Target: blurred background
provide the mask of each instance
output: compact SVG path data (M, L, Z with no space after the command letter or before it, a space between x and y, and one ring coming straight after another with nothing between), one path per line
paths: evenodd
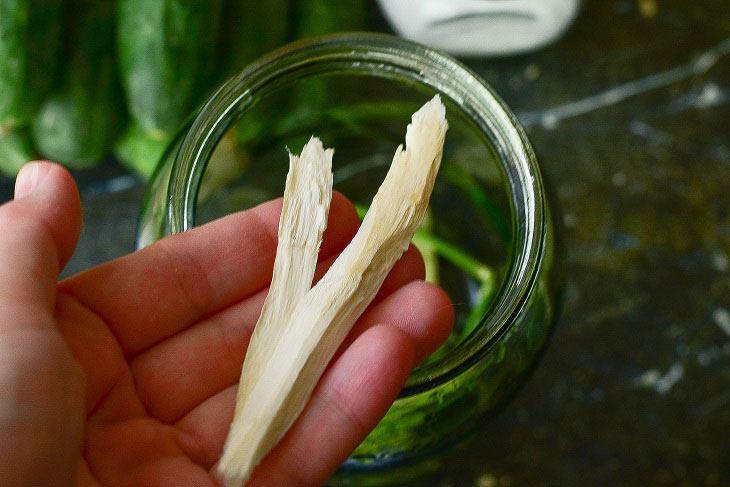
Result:
M461 446L431 483L444 486L587 485L729 485L730 477L730 196L730 7L726 0L568 0L510 2L518 13L485 11L475 16L456 7L459 2L418 2L349 0L185 1L0 0L0 171L0 202L12 198L13 176L25 161L42 156L70 166L82 192L85 225L79 246L64 276L133 250L137 220L147 179L177 127L214 88L259 56L296 38L346 30L365 30L401 34L453 52L498 91L526 129L561 213L566 280L563 311L548 349L527 385L465 445ZM503 2L484 0L463 2L475 10ZM251 132L239 131L237 144L250 139Z

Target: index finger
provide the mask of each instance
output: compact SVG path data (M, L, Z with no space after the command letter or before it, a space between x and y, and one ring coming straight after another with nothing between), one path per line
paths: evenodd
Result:
M186 328L203 316L224 308L262 289L270 282L276 247L278 225L282 201L278 199L245 211L230 215L183 233L168 237L148 247L74 276L59 284L59 291L71 294L105 321L119 341L126 355L133 355ZM320 257L328 256L344 247L356 232L359 222L354 206L341 194L333 193L328 222L320 251Z

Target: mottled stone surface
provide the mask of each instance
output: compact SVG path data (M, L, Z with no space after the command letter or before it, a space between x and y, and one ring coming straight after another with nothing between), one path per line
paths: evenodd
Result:
M546 354L527 385L453 460L433 484L446 486L549 485L729 485L730 473L730 5L727 0L587 0L574 26L560 41L538 52L509 59L468 61L504 98L524 123L563 212L567 283L564 309ZM110 162L97 170L79 174L86 212L80 248L66 272L73 272L132 250L135 221L144 189ZM11 182L1 179L0 201L11 196Z
M437 483L445 485L728 485L730 478L730 6L725 0L683 1L587 0L575 25L559 42L539 52L511 59L469 62L501 95L522 120L563 211L567 282L564 309L546 354L528 384L505 409L484 427Z

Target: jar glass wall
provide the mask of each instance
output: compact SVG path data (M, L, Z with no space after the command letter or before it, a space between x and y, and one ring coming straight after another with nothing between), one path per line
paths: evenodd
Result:
M555 313L558 291L554 228L540 172L529 142L513 115L483 81L451 57L401 39L378 34L344 34L297 42L258 61L219 88L182 129L164 155L147 193L138 231L138 246L281 195L288 166L287 149L297 153L312 134L319 136L326 146L336 148L333 164L334 186L365 212L388 167L397 146L402 143L410 114L437 92L446 105L449 124L444 155L426 220L414 239L426 261L427 277L444 288L453 300L457 324L448 342L414 372L388 414L343 466L333 483L379 484L412 475L434 463L423 462L464 437L520 386L547 341Z

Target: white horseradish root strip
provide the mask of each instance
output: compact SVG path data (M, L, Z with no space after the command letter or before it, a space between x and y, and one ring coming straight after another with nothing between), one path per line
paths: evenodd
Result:
M423 220L441 160L446 129L445 108L437 95L413 115L406 134L406 149L398 147L391 166L371 205L356 235L320 281L300 298L301 288L291 291L275 280L290 278L275 272L270 293L274 291L285 293L276 298L279 308L271 310L266 319L281 319L278 323L263 323L262 336L252 341L248 353L256 357L249 368L247 356L237 400L236 412L218 467L228 486L243 486L259 462L281 438L300 414L325 368L355 322L374 297L388 273L407 248L414 233ZM290 268L291 273L302 273L300 269ZM277 252L290 251L280 245ZM256 327L262 325L263 313Z
M268 360L268 355L278 342L284 329L282 323L288 322L293 310L312 285L322 236L326 225L332 193L332 149L325 150L319 138L313 137L304 147L300 157L291 153L278 230L278 240L271 284L250 341L242 369L236 403L234 423L239 416L242 407L259 378L259 372Z

